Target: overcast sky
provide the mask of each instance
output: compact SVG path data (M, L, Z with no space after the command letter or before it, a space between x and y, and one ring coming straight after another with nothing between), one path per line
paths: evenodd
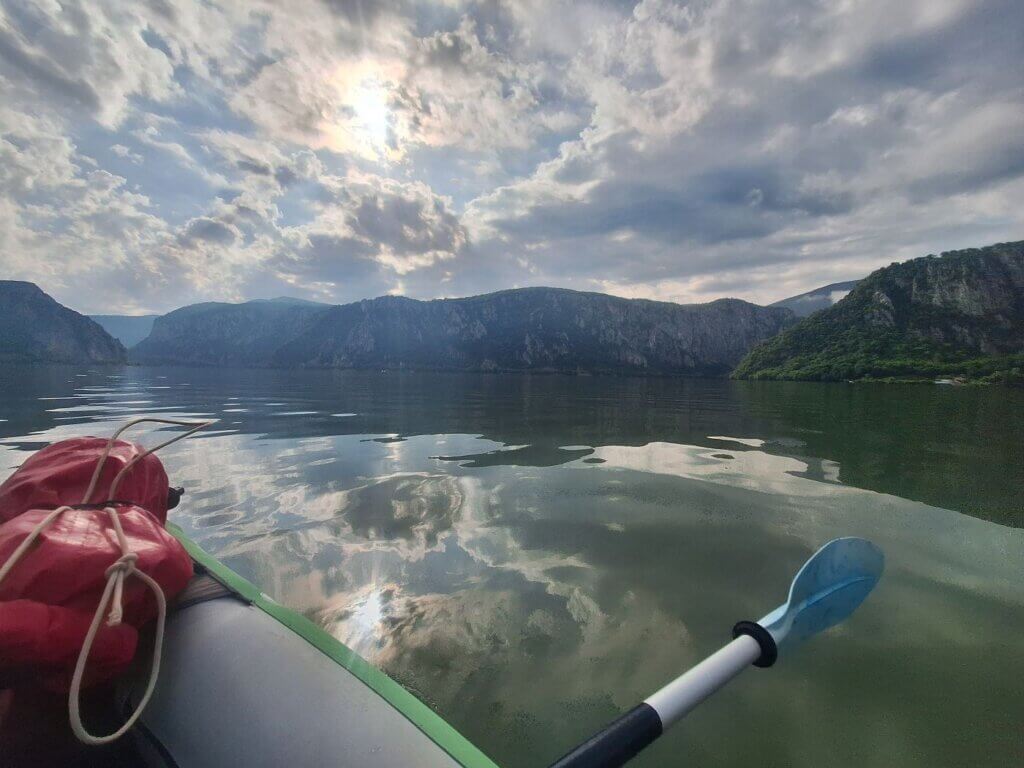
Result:
M764 303L926 253L1024 238L1024 4L1018 0L810 0L670 2L460 2L378 4L359 0L79 2L0 0L0 277L32 280L64 303L86 313L161 311L196 301L294 296L340 302L396 292L420 298L466 295L515 286L551 285L686 302L733 296Z

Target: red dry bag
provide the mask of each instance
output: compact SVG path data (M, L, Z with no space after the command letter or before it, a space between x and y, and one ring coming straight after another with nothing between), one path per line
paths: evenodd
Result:
M159 459L151 454L136 462L121 479L112 501L108 496L113 478L144 449L133 443L116 440L100 474L90 505L81 504L90 480L109 440L90 437L61 441L33 455L0 488L0 569L29 536L37 536L0 581L0 686L32 680L52 689L67 689L89 627L113 570L121 569L120 599L110 599L111 621L105 615L93 641L82 682L83 686L113 677L126 668L134 655L138 629L157 614L156 597L137 571L152 578L168 599L184 588L192 574L192 562L183 547L163 526L167 509L168 479Z

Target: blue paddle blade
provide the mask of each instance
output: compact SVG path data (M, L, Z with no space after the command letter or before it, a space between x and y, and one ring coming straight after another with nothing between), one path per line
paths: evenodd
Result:
M816 552L802 567L792 582L787 602L757 622L771 634L780 650L786 645L792 645L843 621L860 605L876 585L884 570L884 555L876 545L864 539L852 537L833 539Z

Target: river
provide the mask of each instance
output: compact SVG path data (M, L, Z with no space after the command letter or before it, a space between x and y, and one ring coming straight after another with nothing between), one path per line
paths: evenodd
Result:
M867 536L884 549L888 567L878 588L850 621L807 644L769 670L751 670L697 711L634 763L638 766L1015 766L1024 760L1024 389L938 386L759 383L683 379L420 373L9 366L0 371L0 479L51 441L82 434L109 434L120 421L143 414L220 420L207 434L172 446L161 457L186 497L170 517L205 548L277 599L306 614L418 695L504 767L543 765L727 640L735 620L758 618L783 600L789 579L809 553L836 535Z

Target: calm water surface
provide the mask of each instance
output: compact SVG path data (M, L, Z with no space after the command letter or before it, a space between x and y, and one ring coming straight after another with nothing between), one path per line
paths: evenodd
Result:
M221 419L215 430L163 453L173 483L187 486L187 497L171 517L199 543L279 600L305 613L416 693L503 766L541 766L727 640L735 620L758 617L782 601L792 573L815 548L837 535L865 535L884 547L888 561L882 584L852 620L767 670L751 670L634 763L639 766L1020 766L1024 759L1024 391L992 388L865 386L584 377L35 367L0 370L0 479L48 442L80 434L106 434L128 417L145 414Z

